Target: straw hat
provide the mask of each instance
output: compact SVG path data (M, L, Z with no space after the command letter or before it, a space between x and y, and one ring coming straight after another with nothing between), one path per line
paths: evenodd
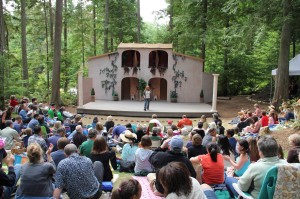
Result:
M125 130L124 133L123 132L120 136L122 141L125 142L131 142L137 139L137 135L128 130Z

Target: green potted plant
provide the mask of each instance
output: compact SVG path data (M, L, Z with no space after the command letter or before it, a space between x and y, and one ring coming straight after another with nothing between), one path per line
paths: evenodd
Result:
M142 79L139 79L138 87L137 88L139 92L140 102L142 99L143 93L145 89L145 88L147 85L146 81L145 80L141 78Z
M91 102L95 102L95 91L93 87L91 90Z
M201 90L200 95L200 103L204 103L204 94L203 90Z
M119 101L118 94L116 91L113 91L113 100L115 101Z
M171 103L177 103L177 99L178 95L176 91L170 91L170 97Z

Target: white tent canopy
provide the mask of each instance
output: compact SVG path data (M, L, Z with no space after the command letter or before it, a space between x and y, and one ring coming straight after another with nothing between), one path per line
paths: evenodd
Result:
M300 54L297 55L292 59L289 61L289 76L300 76ZM279 69L275 69L273 70L272 71L272 75L276 75L277 74L277 70Z

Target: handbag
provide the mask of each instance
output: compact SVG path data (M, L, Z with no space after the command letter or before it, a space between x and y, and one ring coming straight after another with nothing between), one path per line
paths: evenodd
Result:
M132 173L134 172L135 162L133 161L128 161L120 160L120 166L119 171L122 172L128 172Z

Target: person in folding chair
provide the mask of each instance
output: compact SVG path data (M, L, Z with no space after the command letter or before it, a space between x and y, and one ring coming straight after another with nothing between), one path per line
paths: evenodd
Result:
M283 159L279 159L278 154L278 144L275 139L271 136L264 136L259 139L258 144L257 142L260 158L256 163L250 164L248 168L242 176L238 180L233 177L227 177L225 181L227 187L234 196L238 196L239 195L233 186L233 183L237 183L239 189L244 192L248 192L253 198L258 198L259 193L261 189L265 175L270 168L278 164L284 164L288 163Z

